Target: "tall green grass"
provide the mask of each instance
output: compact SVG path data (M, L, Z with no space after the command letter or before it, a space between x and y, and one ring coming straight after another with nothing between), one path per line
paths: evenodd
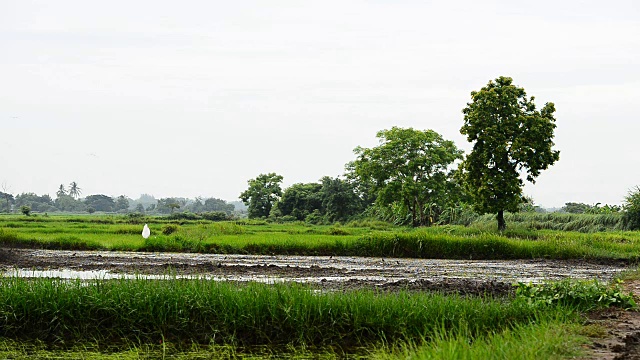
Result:
M279 254L435 258L472 259L529 259L538 258L561 259L612 259L633 262L640 260L640 232L607 231L595 233L538 229L515 221L505 232L491 231L489 225L478 223L468 227L452 225L413 229L396 227L379 230L379 223L372 222L354 223L348 226L318 226L301 223L283 224L255 223L250 221L220 222L199 221L180 225L165 219L149 219L152 235L146 240L141 237L142 228L141 224L92 222L75 222L73 218L51 216L42 222L23 221L17 216L0 216L0 244L13 247L18 246L37 247L53 249L94 249L140 251L162 251L251 254ZM565 214L557 218L572 223L573 215ZM541 214L537 219L542 220L550 214ZM526 214L522 220L535 218ZM367 225L372 227L354 227Z
M438 335L435 340L421 343L408 343L392 349L381 349L371 354L370 358L378 360L393 360L397 359L414 360L428 359L465 360L479 359L486 360L511 360L526 359L530 360L543 359L559 359L574 358L587 355L585 350L582 346L590 341L581 334L581 327L576 324L568 324L562 321L552 320L534 324L518 325L513 328L498 331L474 338L471 342L469 337L464 335L449 336L445 335Z
M250 284L244 286L200 280L167 281L159 280L129 280L82 282L42 279L1 278L0 283L0 337L23 340L40 340L61 346L78 343L125 344L157 343L165 341L180 345L199 344L268 345L272 346L293 345L335 346L345 349L384 342L391 343L420 339L429 339L442 329L453 335L463 332L471 337L549 318L568 318L575 314L574 310L560 306L551 307L516 299L512 301L413 293L383 294L366 291L343 293L316 293L300 286Z
M505 213L505 219L508 228L513 227L525 228L535 230L546 230L573 231L590 233L604 231L619 231L624 230L623 213L597 214L580 214L558 213ZM495 214L487 214L477 218L471 222L471 226L480 228L484 230L488 230L496 228L496 224Z

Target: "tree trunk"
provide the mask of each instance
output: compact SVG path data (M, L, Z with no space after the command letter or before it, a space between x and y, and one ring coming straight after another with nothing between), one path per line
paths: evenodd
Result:
M504 218L504 212L503 210L499 210L497 216L498 226L498 230L500 231L504 231L506 228L506 224Z

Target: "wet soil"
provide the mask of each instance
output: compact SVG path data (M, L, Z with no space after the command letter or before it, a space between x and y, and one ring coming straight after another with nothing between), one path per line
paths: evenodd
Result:
M513 282L536 282L569 278L580 278L608 280L627 267L622 263L600 263L580 261L531 260L508 261L504 260L484 261L346 257L225 255L205 254L86 251L41 250L30 249L3 249L0 259L0 273L29 277L91 278L142 277L201 277L222 281L257 281L269 283L284 282L306 283L321 289L332 290L343 290L367 288L388 291L410 290L481 295L506 295L513 291Z
M591 339L593 343L589 347L589 354L585 359L622 360L640 360L640 312L636 311L626 311L614 308L610 308L605 310L589 314L589 318L588 323L598 325L603 327L605 331L604 336L594 337ZM637 299L640 299L640 280L634 280L623 284L625 291L633 293Z

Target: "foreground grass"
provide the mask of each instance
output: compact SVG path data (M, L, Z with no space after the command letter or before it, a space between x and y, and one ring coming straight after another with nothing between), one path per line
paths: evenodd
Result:
M124 280L83 282L47 279L0 278L0 355L11 358L56 356L89 358L100 353L129 358L163 355L218 358L287 356L296 358L311 354L328 358L350 356L390 358L415 354L416 358L485 358L488 353L503 354L507 358L514 353L511 346L530 346L538 350L521 351L521 358L547 358L575 353L584 340L575 329L581 312L604 306L634 306L632 300L617 289L596 283L568 283L534 287L522 285L515 298L471 298L420 293L378 293L370 291L318 293L302 286L252 284L238 285L200 280Z
M520 325L499 332L473 337L463 334L457 336L437 335L430 342L407 342L393 347L381 346L362 350L358 353L342 353L327 349L291 348L278 351L268 348L255 348L250 351L244 351L232 346L193 346L189 351L178 350L170 344L136 346L127 350L104 352L89 346L66 350L60 349L54 350L41 343L24 344L9 340L0 340L0 358L23 359L50 359L54 358L75 359L111 359L118 360L160 358L183 359L333 359L376 359L381 360L404 359L532 359L557 359L572 358L585 354L583 346L589 341L582 333L582 326L576 323L568 323L560 321Z
M429 337L442 328L455 335L463 330L473 335L506 328L514 324L537 321L541 315L556 318L568 317L573 311L521 301L507 301L477 298L468 299L436 294L380 294L368 291L317 294L301 286L249 284L245 286L201 280L124 280L87 282L40 279L2 278L0 282L0 337L28 340L40 340L53 344L93 343L126 344L168 342L178 344L232 344L240 346L268 345L273 346L300 345L359 347L385 341L390 343Z

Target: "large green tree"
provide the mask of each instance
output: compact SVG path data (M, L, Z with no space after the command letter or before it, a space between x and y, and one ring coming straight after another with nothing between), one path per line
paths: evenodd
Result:
M321 193L322 185L318 183L297 183L285 189L281 198L277 203L277 208L282 216L292 216L299 220L304 220L307 216L315 211L322 212L322 202Z
M68 195L61 195L56 198L55 203L56 208L61 211L72 212L80 212L85 211L85 207L84 203L79 200L77 200L72 197Z
M109 196L101 194L94 195L90 195L85 198L84 203L87 209L91 208L95 211L109 212L113 212L115 208L115 202L113 198Z
M350 217L356 215L364 210L364 205L363 201L357 194L353 184L337 177L333 178L326 176L321 179L322 187L321 192L322 206L326 220L330 222L341 221L345 221Z
M129 199L124 195L120 195L119 197L115 199L115 203L114 207L115 211L121 211L126 210L129 208L130 204Z
M463 163L465 187L473 199L475 210L481 213L497 213L498 229L505 230L504 211L516 211L523 200L522 189L524 183L521 177L521 172L525 172L527 181L534 183L539 174L559 159L559 151L553 150L553 139L556 126L554 116L555 108L553 103L548 103L540 110L536 110L533 96L528 98L524 89L514 85L511 77L499 77L495 81L491 81L479 91L473 91L471 95L472 101L463 109L464 123L460 131L474 145L472 150Z
M411 128L394 127L389 130L382 130L377 133L380 142L379 146L372 148L357 147L354 151L358 158L347 165L347 169L352 172L362 183L369 184L369 189L376 196L376 205L391 207L409 215L413 226L430 225L435 221L436 213L444 204L447 185L450 173L449 168L454 161L462 158L462 151L458 149L452 141L445 140L441 135L431 129L422 131Z
M266 174L261 174L254 179L248 180L249 188L240 194L240 198L244 204L248 206L248 214L249 218L259 218L268 217L274 204L277 202L282 195L281 182L282 184L283 177L274 173L270 173Z

